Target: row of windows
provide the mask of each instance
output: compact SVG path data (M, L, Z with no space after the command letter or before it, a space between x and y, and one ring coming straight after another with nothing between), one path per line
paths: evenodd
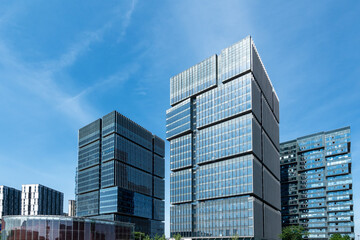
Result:
M252 191L252 171L253 157L249 155L242 157L236 158L214 163L201 166L199 168L196 172L196 194L198 200L203 199L227 196L242 194L247 193Z
M153 135L147 130L131 120L115 111L110 113L103 117L103 123L102 132L103 136L104 136L112 132L115 132L148 149L152 151L152 143Z
M4 186L0 186L0 218L4 215L20 215L21 211L20 209L21 205L21 191L11 188Z
M324 146L324 142L322 134L321 136L317 136L304 139L298 140L297 142L300 151L304 151L310 149L316 148Z
M248 114L213 126L198 131L198 134L196 140L197 151L196 152L196 157L197 163L201 163L232 155L237 154L248 151L252 149L252 131L252 115Z
M191 201L192 199L192 170L190 169L171 173L170 182L170 189L171 203L175 203L182 202Z
M343 184L345 185L340 185L328 186L327 189L329 191L335 191L345 189L351 189L351 184Z
M111 161L103 163L102 170L102 177L101 179L102 183L102 187L115 185L129 190L134 191L148 195L152 195L152 175L142 171L126 165L123 163L116 161Z
M246 197L235 197L237 198L232 198L210 201L203 202L199 203L196 209L196 214L197 218L196 227L195 231L201 233L202 236L231 236L235 235L244 236L252 236L254 233L253 225L254 227L253 218L253 199Z
M346 153L348 152L348 148L347 143L342 143L344 144L340 144L333 146L331 146L327 147L326 151L326 155L333 155L341 153Z
M95 191L89 193L77 195L77 207L76 205L77 216L85 216L98 215L99 213L99 191Z
M165 142L164 140L160 138L155 135L154 134L154 139L153 137L154 143L154 152L160 156L163 157L165 156Z
M79 147L78 162L78 168L79 170L92 166L96 165L100 163L100 140L99 140L80 148Z
M101 124L101 120L99 119L95 121L80 129L79 132L79 146L82 146L88 143L100 138L101 134L100 133Z
M144 170L151 173L152 171L152 156L153 156L152 152L136 144L129 141L121 136L113 134L103 138L102 149L102 156L103 154L102 160L103 162L108 160L115 159L119 160L128 164Z
M250 37L247 37L239 42L227 48L222 50L219 56L219 77L220 81L224 81L245 71L250 69L250 52L251 48Z
M335 165L331 165L327 167L327 170L328 172L332 170L340 169L345 168L349 168L349 164L339 164Z
M100 192L100 214L115 213L119 212L120 213L137 216L147 218L152 218L152 214L153 202L151 197L130 191L125 190L117 187L111 187L113 188L101 189Z
M183 204L179 205L171 206L170 213L171 217L170 218L170 230L172 234L171 235L176 232L192 232L192 223L193 225L192 216L192 205L190 204Z
M300 154L302 160L308 160L316 158L322 158L324 156L323 149L319 149L321 150L314 150L302 153L301 152L301 156Z
M217 82L216 69L217 60L217 56L213 55L212 57L208 58L201 62L195 65L181 73L171 78L170 79L170 101L171 105L172 105L184 99L200 92L212 86L215 86Z
M154 155L154 166L153 170L154 175L156 175L162 178L166 177L165 176L165 162L164 158L159 156L155 154Z
M206 92L197 97L197 128L226 118L245 111L251 109L251 74L246 75L238 78L226 84L221 85L216 88Z
M192 134L188 134L175 139L170 141L170 167L172 170L175 169L190 166L192 165Z
M190 98L182 103L179 104L167 110L166 115L166 134L167 138L169 138L191 129L191 103Z
M343 232L348 233L352 233L353 231L354 230L350 227L340 227L336 228L329 228L328 231L330 232L334 232L345 233Z
M338 131L326 134L325 137L325 139L328 143L328 141L332 141L344 138L350 140L350 129L346 129L344 130Z
M81 193L90 191L95 190L100 188L100 173L99 166L94 166L94 167L81 171L78 172L78 180L77 178L78 184L78 193Z
M153 204L154 212L153 210L154 215L153 218L157 220L164 221L165 219L165 202L161 200L155 199L153 199Z
M154 197L156 197L160 199L165 199L165 183L164 179L159 178L155 176L153 177L154 183Z
M246 197L238 197L236 198L229 198L227 199L202 202L197 205L185 204L176 205L171 207L170 230L172 235L179 232L188 232L192 237L209 236L231 236L235 235L244 236L253 236L253 199ZM195 229L192 229L192 224L194 223Z

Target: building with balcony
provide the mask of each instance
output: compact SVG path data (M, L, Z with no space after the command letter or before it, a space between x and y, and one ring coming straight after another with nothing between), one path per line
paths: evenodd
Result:
M205 60L170 78L170 100L171 108L166 111L166 129L167 139L170 143L170 164L171 172L170 195L171 208L170 215L170 229L171 235L179 234L185 238L198 239L230 239L234 236L244 239L277 239L281 231L280 200L279 132L279 100L257 51L253 39L249 36Z
M339 129L326 132L322 132L298 138L294 140L285 142L280 144L281 186L282 226L285 227L291 225L302 225L309 233L308 239L329 239L333 233L347 234L354 240L353 187L351 169L352 169L351 152L350 127L346 127Z
M21 215L63 215L63 207L64 195L63 193L42 185L38 184L26 184L22 186L21 199Z
M76 182L76 211L78 216L117 221L135 223L135 231L142 232L151 236L164 234L164 216L165 204L164 165L165 145L164 141L139 125L117 112L114 111L87 125L79 130L79 141L78 162Z

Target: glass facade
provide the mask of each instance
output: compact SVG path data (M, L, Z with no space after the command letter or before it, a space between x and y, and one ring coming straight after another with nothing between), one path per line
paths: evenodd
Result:
M211 87L216 86L217 82L217 57L218 56L214 55L206 59L200 63L175 76L170 79L170 101L171 105L175 104L194 95Z
M127 223L99 220L95 220L83 218L79 218L60 216L7 216L2 221L2 228L1 235L3 240L81 240L105 240L109 239L120 240L134 240L134 225Z
M253 203L254 199L250 197L236 197L227 199L202 202L197 206L197 218L198 222L196 231L198 232L200 237L215 236L253 236L254 234L254 208Z
M301 137L295 140L281 143L280 157L281 171L282 221L283 226L294 225L301 225L309 231L309 239L328 239L333 233L347 234L354 240L354 229L353 196L352 187L350 139L350 128L347 127L327 132L323 132L307 136Z
M196 143L196 161L198 164L210 161L217 159L231 156L246 152L252 150L252 114L248 114L243 116L242 116L202 129L197 132Z
M0 187L0 220L1 220L3 216L10 215L20 215L21 211L21 191L13 188L2 185Z
M152 236L164 234L164 201L165 195L164 174L164 141L124 116L114 111L86 126L79 130L79 153L77 179L77 216L82 216L135 223L135 231L140 231Z
M170 216L170 235L178 234L195 239L217 238L230 239L235 235L248 239L277 239L281 229L280 205L279 136L279 101L258 55L251 37L247 37L239 42L221 51L221 55L215 55L179 74L170 79L170 102L172 107L166 111L166 136L170 143L170 167L171 171L170 196L171 207Z
M246 156L234 158L218 162L207 164L199 167L196 173L196 199L198 200L214 198L251 193L253 185L253 157L250 155L246 155Z

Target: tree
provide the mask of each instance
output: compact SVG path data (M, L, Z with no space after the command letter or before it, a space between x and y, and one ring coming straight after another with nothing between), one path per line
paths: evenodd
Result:
M181 240L181 235L179 233L175 235L172 237L176 240Z
M283 240L302 240L305 235L306 237L307 233L303 227L301 226L289 226L284 228L283 227L282 233L278 236Z
M343 238L343 240L351 240L350 236L348 235L344 235ZM0 240L1 240L1 239L0 238Z
M232 240L239 240L239 237L236 233L232 238Z
M145 233L139 232L134 232L134 234L135 240L144 240L145 238Z
M337 233L335 234L333 234L330 238L329 240L350 240L350 237L348 235L344 235L342 236L341 234Z
M342 240L343 239L341 235L342 234L336 233L334 234L330 237L330 240Z
M144 239L145 240L152 240L152 238L148 235L146 235Z
M166 238L164 234L160 237L159 236L159 240L166 240Z

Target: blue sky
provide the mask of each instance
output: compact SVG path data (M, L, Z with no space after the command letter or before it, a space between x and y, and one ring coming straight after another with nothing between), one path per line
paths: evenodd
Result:
M359 202L360 186L360 165L358 161L360 153L360 46L360 1L230 1L187 0L181 1L33 1L1 1L0 6L0 131L0 184L18 188L27 183L40 183L64 192L66 201L74 198L74 180L77 161L77 131L81 127L115 109L161 137L165 138L165 112L169 105L169 78L247 36L252 35L280 100L281 121L280 126L281 141L287 141L300 136L350 125L352 132L353 169L355 202ZM166 182L166 232L169 233L169 181ZM356 224L360 224L360 206L355 206ZM167 143L166 179L169 179L168 147Z

